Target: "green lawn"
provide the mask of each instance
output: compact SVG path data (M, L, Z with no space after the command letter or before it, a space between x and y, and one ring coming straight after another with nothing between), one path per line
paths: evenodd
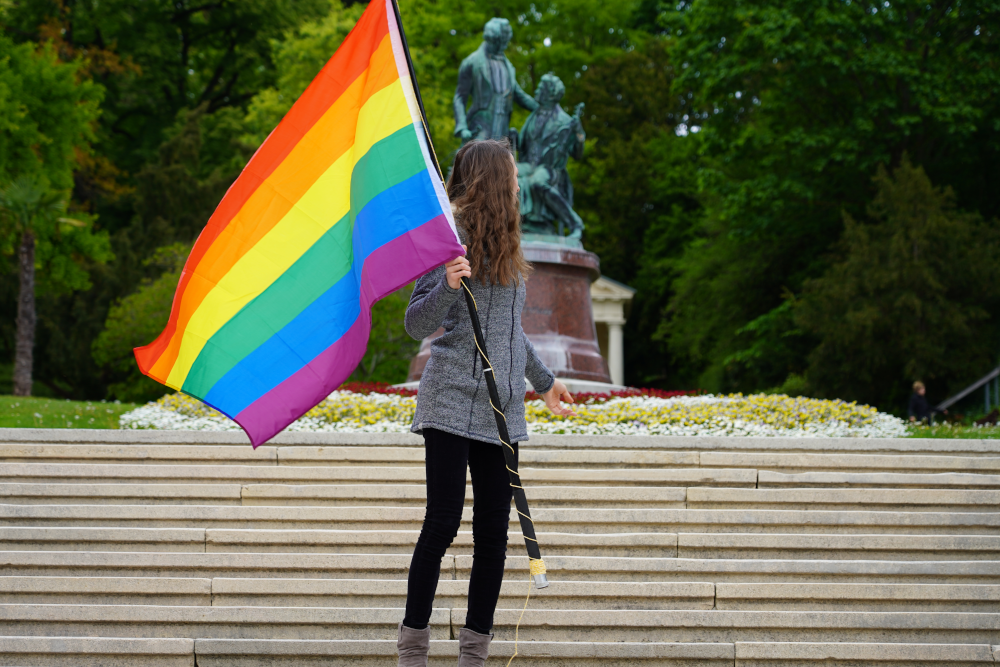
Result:
M922 438L946 438L969 439L1000 439L1000 427L979 427L960 425L941 424L933 426L921 426L911 427L909 437Z
M135 408L136 404L128 403L89 401L72 401L49 398L29 397L21 397L2 395L0 399L0 427L68 428L119 429L118 417L123 413Z

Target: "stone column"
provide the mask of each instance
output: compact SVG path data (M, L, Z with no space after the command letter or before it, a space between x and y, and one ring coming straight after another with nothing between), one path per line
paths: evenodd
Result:
M623 333L622 326L625 320L617 321L608 322L608 363L612 383L618 385L624 385L624 366Z
M623 326L626 321L626 306L633 297L635 290L625 285L604 277L601 277L591 285L590 292L595 323L600 324L599 343L607 360L611 382L616 385L624 385L624 353Z

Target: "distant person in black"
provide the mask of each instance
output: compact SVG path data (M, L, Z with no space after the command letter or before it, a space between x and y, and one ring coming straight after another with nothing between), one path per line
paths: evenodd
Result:
M913 385L913 392L910 398L908 412L910 422L921 422L929 420L931 412L925 396L926 392L925 384L917 380Z

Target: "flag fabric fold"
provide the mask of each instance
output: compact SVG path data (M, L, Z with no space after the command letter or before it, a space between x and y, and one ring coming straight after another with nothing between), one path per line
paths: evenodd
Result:
M154 342L134 350L141 371L158 382L198 398L239 423L256 448L314 407L352 373L364 354L371 327L371 304L462 252L451 209L426 138L402 36L390 0L373 0L344 42L248 163L218 206L194 246L182 273L166 328Z

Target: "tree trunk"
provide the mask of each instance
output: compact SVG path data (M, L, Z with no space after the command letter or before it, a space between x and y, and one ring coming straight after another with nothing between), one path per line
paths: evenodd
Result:
M16 345L14 375L14 396L31 396L32 382L33 350L36 320L34 285L35 279L35 236L30 230L23 233L19 253L19 295L16 328Z

